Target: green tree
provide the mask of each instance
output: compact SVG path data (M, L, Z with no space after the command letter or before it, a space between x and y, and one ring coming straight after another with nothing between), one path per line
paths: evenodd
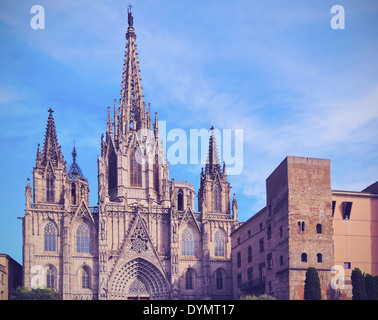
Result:
M10 300L62 300L62 298L61 294L53 289L47 288L49 289L29 289L25 287L18 287L12 291L10 298Z
M375 277L369 274L366 274L365 277L365 281L366 299L369 300L378 300L378 276L375 276Z
M305 284L304 289L304 299L307 300L321 300L321 290L320 281L317 270L313 267L309 267L306 272Z
M353 295L352 299L355 300L366 300L366 291L364 275L359 268L354 268L351 275L352 287L352 295Z

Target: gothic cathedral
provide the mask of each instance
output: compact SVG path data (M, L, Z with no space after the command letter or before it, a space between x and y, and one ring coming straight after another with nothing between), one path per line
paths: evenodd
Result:
M213 127L210 136L207 164L200 174L200 188L198 192L198 213L194 206L195 191L193 185L185 181L169 180L169 165L165 159L164 149L160 141L157 114L152 124L150 106L146 112L135 42L136 38L132 15L129 11L121 95L119 102L115 100L113 120L108 106L106 134L101 137L101 155L98 159L98 206L89 206L89 185L76 160L77 154L74 147L72 154L72 164L68 167L58 143L52 108L50 108L42 151L38 144L32 187L28 178L25 192L26 200L23 222L23 246L24 286L31 287L38 285L53 288L61 292L64 299L160 299L233 299L230 233L239 226L235 194L231 205L230 188L225 167L220 165Z

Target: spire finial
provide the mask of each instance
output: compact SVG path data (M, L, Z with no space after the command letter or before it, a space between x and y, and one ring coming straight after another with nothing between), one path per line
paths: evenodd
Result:
M212 125L210 129L211 133L210 132L209 147L208 156L207 158L205 170L206 174L210 174L213 178L217 172L221 173L219 158L218 152L216 144L216 139L214 131L216 129Z
M129 27L133 27L133 18L131 10L133 6L130 4L129 4L128 8L127 12L128 10L128 23Z
M50 114L51 117L53 115L51 114L55 111L50 107L48 111Z
M73 162L76 163L76 158L77 154L75 146L75 139L74 141L74 145L72 153Z

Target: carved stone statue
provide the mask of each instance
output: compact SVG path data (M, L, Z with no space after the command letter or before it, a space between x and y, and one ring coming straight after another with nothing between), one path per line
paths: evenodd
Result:
M128 9L128 23L129 27L133 27L133 17L130 9Z
M27 185L25 189L25 196L26 200L25 204L26 208L29 208L31 206L32 192L30 184L30 180L28 177L27 181Z

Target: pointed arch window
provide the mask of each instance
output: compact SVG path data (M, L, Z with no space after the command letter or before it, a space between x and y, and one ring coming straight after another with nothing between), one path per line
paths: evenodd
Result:
M136 160L137 155L134 148L131 152L130 155L130 186L133 187L142 187L142 165Z
M85 188L82 184L81 189L81 199L84 199L85 197Z
M188 269L186 273L186 278L185 276L186 282L186 289L191 290L193 289L193 271L192 269Z
M89 271L85 268L82 269L81 282L81 286L83 289L88 288L89 290L90 286L90 276Z
M158 154L155 154L155 159L153 167L153 173L154 185L154 189L158 194L159 192L159 163Z
M177 210L179 211L183 211L184 209L183 202L184 204L184 199L183 190L181 189L180 188L178 192L177 203L178 201L177 206Z
M216 289L221 290L223 290L223 274L221 270L218 270L216 273Z
M46 201L52 203L50 202L54 202L54 176L50 173L49 173L46 178Z
M217 230L214 236L214 251L215 257L224 257L225 255L225 249L224 251L225 243L225 238L224 234L221 230Z
M72 205L76 205L76 187L75 183L72 183L71 190L71 201Z
M221 189L219 185L215 185L214 187L214 191L213 195L214 199L214 205L213 205L215 213L216 212L220 212L221 210Z
M184 231L182 235L182 255L185 256L195 256L195 236L193 230L189 227L187 227Z
M46 273L46 287L49 288L55 288L55 273L54 271L50 266Z
M113 189L117 187L117 156L112 146L112 144L109 151L109 163L108 182L108 186L109 190Z
M47 251L56 251L56 229L53 223L49 222L48 222L45 227L44 230L44 250Z
M90 233L90 227L84 222L79 225L76 235L77 241L77 253L91 253L92 251L92 241Z

